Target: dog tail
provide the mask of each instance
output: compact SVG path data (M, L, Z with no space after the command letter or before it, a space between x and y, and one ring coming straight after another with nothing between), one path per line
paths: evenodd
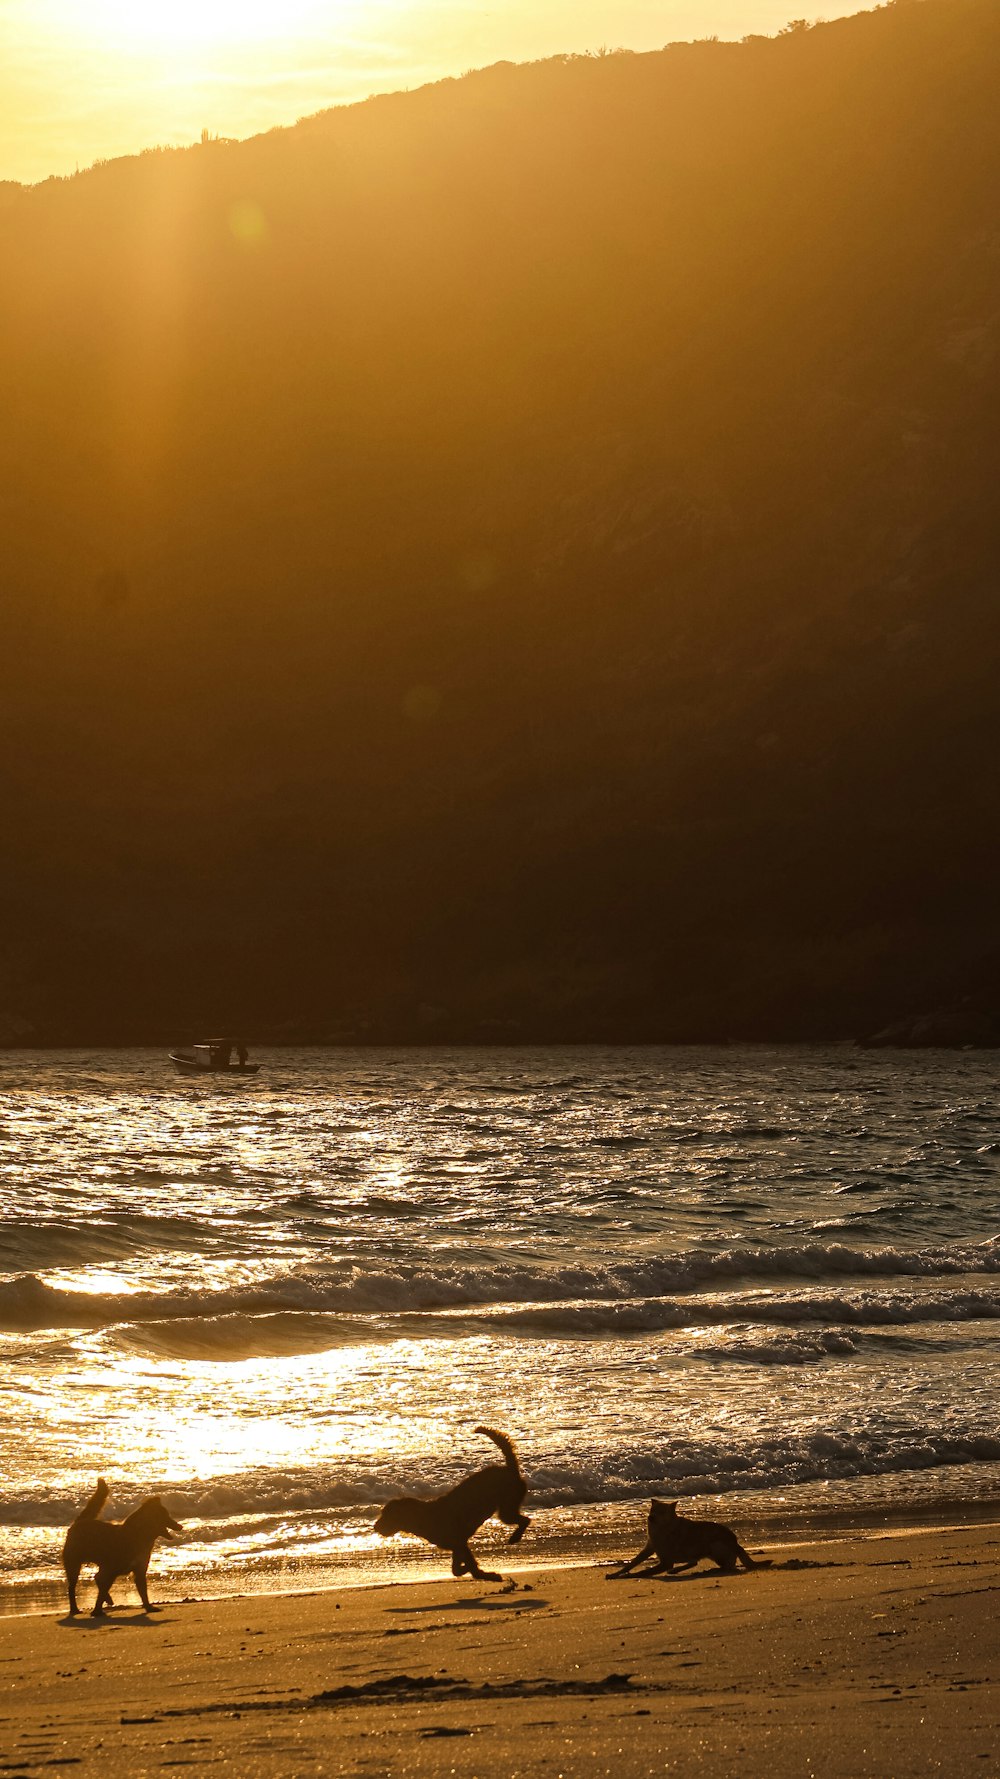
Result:
M495 1429L484 1426L477 1426L474 1431L490 1439L500 1450L504 1457L508 1468L520 1477L521 1474L519 1459L515 1448L509 1437Z
M110 1493L109 1487L104 1478L99 1478L95 1489L77 1517L77 1523L95 1520L97 1519Z

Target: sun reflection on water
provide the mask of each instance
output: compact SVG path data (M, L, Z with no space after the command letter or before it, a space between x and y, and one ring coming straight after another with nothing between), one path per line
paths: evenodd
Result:
M330 1555L406 1569L419 1547L373 1545L376 1504L394 1492L436 1492L494 1457L473 1427L494 1424L514 1432L533 1486L531 1557L551 1526L578 1524L580 1511L634 1516L644 1491L734 1492L755 1503L838 1487L853 1465L884 1491L940 1487L944 1464L992 1451L1000 1282L989 1273L996 1204L995 1065L976 1059L904 1063L808 1053L774 1057L728 1053L272 1054L255 1088L187 1092L152 1054L9 1060L0 1112L0 1360L0 1560L11 1574L55 1572L61 1529L105 1473L120 1515L148 1492L164 1491L189 1533L159 1564L163 1574L300 1576ZM977 1243L968 1278L922 1258L948 1242ZM886 1480L896 1462L936 1464L925 1482ZM850 1246L891 1255L888 1275L850 1262Z

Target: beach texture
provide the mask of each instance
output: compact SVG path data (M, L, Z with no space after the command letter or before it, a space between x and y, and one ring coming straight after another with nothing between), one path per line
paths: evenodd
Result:
M767 1774L769 1779L993 1773L998 1764L1000 1558L995 1525L853 1536L756 1552L772 1564L754 1573L719 1575L707 1566L686 1576L608 1581L604 1566L519 1572L511 1588L449 1580L308 1594L172 1602L150 1617L126 1601L107 1621L30 1616L0 1620L0 1774L145 1775L181 1770L310 1779L315 1775L712 1774Z

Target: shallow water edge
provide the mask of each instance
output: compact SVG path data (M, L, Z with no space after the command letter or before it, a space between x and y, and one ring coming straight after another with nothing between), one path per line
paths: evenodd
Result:
M683 1504L691 1518L717 1519L736 1528L753 1556L787 1556L806 1544L890 1540L930 1529L958 1531L969 1525L1000 1524L1000 1465L991 1491L964 1496L957 1476L952 1490L937 1477L924 1502L881 1501L845 1486L838 1499L807 1506L804 1501L719 1498ZM296 1595L447 1580L449 1558L407 1539L293 1561L283 1554L279 1559L179 1568L162 1549L151 1565L150 1593L155 1603ZM547 1570L617 1563L624 1554L634 1554L645 1541L645 1512L640 1503L602 1503L554 1512L543 1510L534 1515L528 1544L509 1552L504 1529L486 1526L475 1540L477 1555L518 1581ZM0 1579L0 1617L63 1614L66 1588L57 1567L61 1533L55 1538L51 1571L20 1580ZM115 1590L116 1605L134 1609L139 1600L130 1581L121 1580ZM80 1600L90 1602L87 1580L80 1585Z

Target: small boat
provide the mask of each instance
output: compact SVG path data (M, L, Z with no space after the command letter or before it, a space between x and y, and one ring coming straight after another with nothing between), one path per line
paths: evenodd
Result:
M169 1058L178 1073L189 1076L219 1075L256 1075L261 1065L244 1060L231 1061L233 1049L239 1051L242 1047L227 1039L218 1039L196 1043L187 1048L169 1051Z

